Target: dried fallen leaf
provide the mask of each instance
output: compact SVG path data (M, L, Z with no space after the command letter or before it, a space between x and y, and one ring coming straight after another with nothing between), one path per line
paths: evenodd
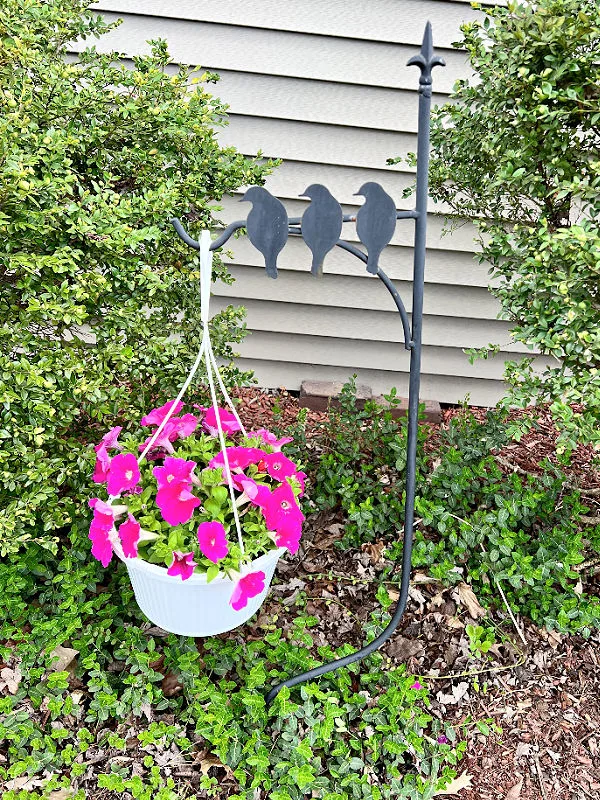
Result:
M452 781L444 789L436 791L433 796L437 796L458 794L462 790L472 788L472 777L466 771Z
M456 591L452 595L454 599L467 609L468 612L471 617L476 620L486 615L486 611L479 602L470 586L463 582L458 584Z
M54 672L59 672L66 671L73 662L79 653L79 651L75 649L59 645L50 653L50 657L54 660L49 669Z
M6 667L0 670L0 691L5 687L12 696L17 693L19 684L22 678L22 675L18 666L13 669Z
M505 800L519 800L523 784L523 777L517 784L516 784L509 789L505 797Z
M75 789L59 789L51 792L48 796L49 800L69 800L69 798L72 798L75 793Z
M170 698L176 696L183 690L183 686L180 682L178 677L173 672L168 672L165 676L162 682L162 690L165 697Z
M424 654L424 647L420 641L398 636L390 641L386 648L387 654L398 661L406 661L412 657L418 657Z
M386 547L385 541L380 540L374 543L366 543L361 546L361 550L366 553L373 565L377 565L383 561L383 553Z

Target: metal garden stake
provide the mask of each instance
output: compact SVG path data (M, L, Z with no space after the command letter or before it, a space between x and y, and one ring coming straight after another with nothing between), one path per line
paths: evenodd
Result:
M241 200L253 203L247 219L231 223L211 245L210 250L217 250L225 244L236 230L245 228L250 241L264 256L267 275L277 279L277 257L285 245L289 235L302 237L313 254L312 271L317 276L322 274L323 258L337 245L365 263L367 270L381 280L393 298L402 322L405 348L410 352L410 364L403 548L400 594L392 619L380 635L366 646L352 654L290 678L271 689L266 698L269 704L283 686L292 687L362 659L381 647L393 634L406 608L409 588L414 523L415 479L421 361L422 318L426 245L430 119L433 67L446 64L433 50L431 24L427 22L420 52L408 61L408 65L415 65L420 69L415 209L408 211L397 211L394 200L376 183L366 182L356 194L366 197L356 216L343 215L341 207L326 187L313 183L301 194L312 200L302 218L289 219L284 205L262 187L250 187ZM414 242L412 312L410 321L398 291L378 263L381 252L392 239L397 220L415 220ZM357 234L367 253L340 239L342 223L356 222ZM171 219L172 223L181 239L194 249L199 250L199 244L186 233L178 219Z

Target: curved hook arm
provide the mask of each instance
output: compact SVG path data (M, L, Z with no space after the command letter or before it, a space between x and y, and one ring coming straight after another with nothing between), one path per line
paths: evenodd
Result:
M411 350L413 346L409 318L399 292L385 272L379 268L376 274L388 290L394 301L401 318L404 336L404 345L406 350ZM335 245L350 253L366 264L368 256L355 246L343 240L339 240ZM302 231L298 230L290 229L289 234L300 235Z
M381 647L396 629L407 605L410 580L413 533L412 527L409 531L405 526L403 537L403 550L400 594L392 618L384 630L374 640L364 647L349 655L290 678L273 687L266 696L266 702L268 706L284 685L289 688L363 659Z

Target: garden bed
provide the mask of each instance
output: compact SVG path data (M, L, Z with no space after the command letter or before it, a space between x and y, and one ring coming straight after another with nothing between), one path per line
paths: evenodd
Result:
M461 574L459 583L448 587L422 569L414 569L408 611L378 660L349 669L349 681L340 674L319 681L324 697L313 699L296 688L267 722L261 697L269 683L335 654L323 648L356 648L381 629L398 594L394 565L381 539L357 547L339 548L345 528L340 512L322 511L309 515L299 553L281 560L274 588L260 612L247 626L212 639L180 640L142 620L123 581L116 575L79 598L79 610L66 602L69 569L63 564L58 584L40 568L34 600L14 617L30 620L1 650L0 710L16 721L21 762L15 760L11 735L0 747L0 768L13 769L5 781L6 798L29 797L53 775L56 785L46 796L53 800L65 800L77 790L93 800L116 798L241 797L241 775L247 783L264 774L251 792L255 800L287 798L282 783L290 775L316 797L352 798L352 786L389 788L394 778L385 769L392 755L373 759L373 745L402 735L394 722L388 733L365 732L359 723L370 710L381 720L393 691L402 690L403 708L426 709L435 722L426 724L425 736L437 736L443 755L456 747L447 737L452 725L466 754L456 767L458 777L447 789L465 800L542 800L595 796L599 794L600 665L597 629L587 638L546 631L517 616L514 622L502 602L492 611L483 608ZM250 427L290 426L298 416L298 402L286 392L240 391L241 418ZM536 471L541 455L553 458L552 434L543 421L533 431L500 453L503 470ZM321 709L336 707L335 756L317 740L318 770L304 749L310 726L301 721L314 713L317 727L323 724ZM568 479L594 492L599 480L589 467L591 454L582 451ZM357 770L345 794L326 792L335 782L332 771L343 769L345 761ZM305 432L311 448L319 449L318 427L327 415L308 411ZM39 650L54 648L61 660L51 673L34 665ZM442 426L429 426L425 449L433 455L440 430L461 410L447 409ZM420 701L418 688L406 689L406 680L428 692L430 707ZM598 575L587 580L587 592L598 592ZM57 591L66 591L59 609L52 606ZM117 584L125 596L123 608L114 593ZM69 757L57 768L58 748ZM387 674L400 684L382 686ZM406 770L423 760L405 760Z

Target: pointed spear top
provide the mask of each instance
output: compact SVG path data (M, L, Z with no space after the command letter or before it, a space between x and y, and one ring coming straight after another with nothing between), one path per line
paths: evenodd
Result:
M432 28L431 23L427 21L424 32L421 48L419 54L410 58L406 65L416 65L421 69L420 84L425 85L431 84L432 80L431 74L434 66L445 66L445 62L443 58L434 54L433 45Z

